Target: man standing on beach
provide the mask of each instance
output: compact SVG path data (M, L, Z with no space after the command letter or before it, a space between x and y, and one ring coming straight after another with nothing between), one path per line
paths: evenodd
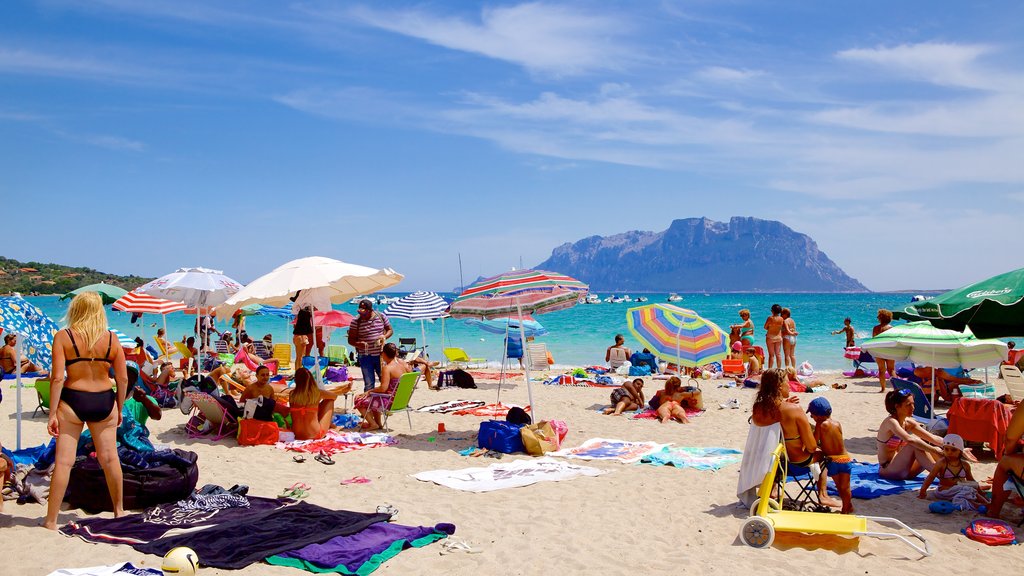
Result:
M388 319L383 313L373 311L372 303L365 299L358 304L358 315L350 324L348 334L348 342L359 352L358 361L364 381L364 392L376 387L376 379L381 373L380 356L383 345L393 334L393 330Z

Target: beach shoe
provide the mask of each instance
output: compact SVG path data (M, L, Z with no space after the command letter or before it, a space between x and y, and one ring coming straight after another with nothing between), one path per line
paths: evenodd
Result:
M335 461L331 457L330 455L325 452L320 452L314 459L319 462L326 465L334 465Z
M348 479L342 480L339 482L343 485L360 484L364 484L372 482L369 478L362 476L358 476Z
M302 463L306 461L306 457L302 454L298 454L298 455L293 456L293 461L297 463Z
M848 385L848 384L845 383L841 384L837 383L833 383L832 386L833 389L846 389Z
M734 398L720 405L720 409L739 409L740 405L738 399Z
M398 515L399 511L396 507L388 503L380 505L376 508L376 512L380 514L387 514L393 519Z
M481 552L481 550L474 548L467 541L451 537L444 539L441 543L441 555L461 552L471 554L476 554Z

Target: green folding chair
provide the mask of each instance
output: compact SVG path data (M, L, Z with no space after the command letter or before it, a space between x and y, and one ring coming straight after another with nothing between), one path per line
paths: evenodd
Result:
M390 409L384 412L382 424L385 430L388 430L387 424L389 416L397 412L404 411L406 412L410 428L412 430L411 414L412 410L409 404L413 393L421 375L419 372L411 372L401 375ZM382 394L374 394L371 396L380 397L385 397L388 395Z
M340 364L346 366L351 365L347 348L343 345L327 345L327 356L330 362Z
M37 379L34 384L38 399L38 405L35 409L32 415L33 419L40 410L45 414L49 414L51 395L50 390L50 380L39 380Z

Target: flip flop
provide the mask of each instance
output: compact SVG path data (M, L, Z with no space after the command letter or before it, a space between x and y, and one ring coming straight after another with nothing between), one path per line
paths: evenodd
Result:
M370 479L362 476L358 476L349 479L343 480L342 479L340 483L343 485L358 484L364 484L372 482Z
M466 541L449 537L442 541L441 546L442 549L441 554L448 554L460 552L471 554L476 554L483 551L474 548Z
M323 464L328 465L334 465L335 461L331 457L331 456L324 452L320 452L315 458L315 460Z
M309 490L300 488L290 488L284 490L279 496L279 498L300 499L306 498L309 494Z
M306 461L306 457L300 454L296 455L292 458L294 462L298 463L302 463Z
M286 490L303 490L308 491L312 489L312 486L300 481L295 483Z
M380 514L388 514L392 519L398 515L399 511L396 507L388 503L380 505L376 508L376 512Z

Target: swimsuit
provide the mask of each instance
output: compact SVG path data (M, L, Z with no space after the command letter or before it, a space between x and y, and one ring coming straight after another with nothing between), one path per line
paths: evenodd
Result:
M741 331L741 339L746 345L751 346L753 345L754 328L749 327L745 328Z
M811 464L813 460L813 455L808 455L805 459L799 462L795 462L791 461L790 464L791 466L804 467L804 468ZM802 439L798 436L793 438L783 438L785 444L792 441L799 441Z
M81 391L68 387L64 387L61 394L60 401L68 405L79 419L85 423L102 421L108 418L116 402L116 395L112 389L98 392ZM77 357L66 361L66 367L81 361L96 362L105 362L111 365L113 360L109 357L112 345L112 333L108 331L108 346L105 356L101 358L87 358L81 356L71 329L66 329Z
M948 464L944 471L943 475L943 479L966 479L966 469L961 465L960 471L956 474L952 474L949 469Z
M796 345L796 338L798 338L794 335L790 335L782 337L789 343Z
M850 474L852 471L852 457L845 453L840 455L828 455L824 456L824 460L829 476L835 476L839 474Z
M631 395L626 389L622 388L615 388L611 393L610 397L612 405L616 405L622 401L631 399Z
M897 453L903 447L908 444L908 442L893 434L888 440L884 441L876 438L876 442L884 444L889 449ZM891 458L885 462L880 464L880 468L885 468L892 460Z

